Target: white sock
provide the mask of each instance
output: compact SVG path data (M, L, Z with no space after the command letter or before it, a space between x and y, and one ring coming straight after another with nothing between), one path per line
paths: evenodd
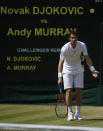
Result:
M68 113L71 112L72 112L72 106L68 106Z
M80 113L80 106L76 106L76 113Z

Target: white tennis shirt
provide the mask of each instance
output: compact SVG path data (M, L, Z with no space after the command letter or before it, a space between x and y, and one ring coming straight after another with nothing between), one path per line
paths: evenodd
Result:
M82 41L77 41L77 44L75 48L72 47L70 43L71 42L66 43L61 49L60 55L60 59L64 60L63 69L62 73L77 73L85 71L84 70L81 65L81 60L80 56L81 58L81 54L83 51L83 55L88 55L87 49L85 43L81 42Z

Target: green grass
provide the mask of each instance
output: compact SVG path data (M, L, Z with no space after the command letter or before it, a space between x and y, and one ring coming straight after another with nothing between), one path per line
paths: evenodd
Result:
M75 126L96 127L103 127L103 107L99 106L82 106L81 110L84 120L80 121L77 120L73 121L67 121L67 118L64 118L60 119L56 117L55 113L54 106L40 105L29 105L7 104L0 104L0 123L12 123L29 124L34 124L51 125L71 126ZM75 111L75 107L73 107L73 111Z

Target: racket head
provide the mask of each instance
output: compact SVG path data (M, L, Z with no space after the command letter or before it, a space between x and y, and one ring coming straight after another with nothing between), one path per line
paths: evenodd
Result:
M65 101L61 100L59 101L58 101L55 107L55 112L57 117L61 118L65 118L67 115L67 111L68 113L67 109L68 109L65 103Z
M63 87L61 85L59 88L60 94L55 107L55 112L57 117L61 118L65 118L67 116L68 110L67 106L64 99L62 92Z

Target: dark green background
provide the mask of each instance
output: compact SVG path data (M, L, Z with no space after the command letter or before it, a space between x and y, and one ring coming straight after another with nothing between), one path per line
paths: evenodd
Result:
M14 15L1 15L0 18L0 86L0 102L3 103L7 102L8 103L25 103L23 102L30 103L55 103L57 98L58 91L57 82L57 70L59 58L59 53L19 53L15 50L18 48L61 48L68 40L68 36L46 37L34 37L33 35L28 39L21 37L7 37L6 34L9 27L21 29L22 28L34 29L34 27L46 27L44 28L52 27L56 27L54 28L60 27L64 28L69 27L76 27L79 35L79 40L85 42L87 46L89 55L92 59L95 67L100 73L99 78L93 79L91 73L86 65L85 66L85 87L83 91L83 98L84 96L83 103L86 104L103 104L101 100L102 94L102 75L103 69L102 67L103 63L102 61L103 57L102 50L103 30L101 24L103 21L103 3L97 3L93 0L48 0L44 1L32 0L12 1L5 1L1 0L0 6L8 6L8 8L22 8L27 5L30 9L34 6L38 6L41 8L44 6L61 6L59 7L66 6L84 6L84 15L78 16L80 15L38 15L36 16L31 14L26 16ZM38 70L34 71L7 71L6 68L8 64L6 60L6 56L33 56L38 55L42 57L42 61L38 65ZM92 8L96 9L93 15L88 11ZM47 23L41 23L40 20L45 19L49 22ZM75 100L75 91L72 99ZM10 62L11 66L15 64L14 62ZM19 63L20 64L23 62Z

